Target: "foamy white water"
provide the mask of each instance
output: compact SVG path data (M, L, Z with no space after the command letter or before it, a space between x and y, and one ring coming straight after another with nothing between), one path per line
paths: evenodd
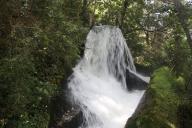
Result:
M144 91L127 91L126 84L126 75L125 77L126 68L129 68L133 73L137 74L130 51L124 39L120 29L116 27L104 26L100 26L98 27L94 27L90 32L87 37L86 48L84 57L81 60L78 65L74 68L74 72L72 76L68 85L71 90L71 93L75 104L79 105L84 114L85 120L84 125L80 128L123 128L127 120L134 112L140 100L143 95Z

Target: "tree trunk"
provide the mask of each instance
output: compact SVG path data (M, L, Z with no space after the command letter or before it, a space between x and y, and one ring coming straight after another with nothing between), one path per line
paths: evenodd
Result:
M176 50L175 49L174 60L174 70L175 70L177 75L179 75L179 73L182 69L181 68L183 67L180 66L181 60L180 56L181 54L181 43L180 43L182 40L182 38L180 34L177 29L176 27L174 33L175 46Z
M187 20L189 19L189 16L186 15L185 8L182 4L180 0L173 0L174 5L176 12L178 18L180 23L181 23L181 25L186 35L189 46L191 50L192 53L192 37L190 33L189 25Z
M128 0L124 0L122 8L121 15L119 23L119 27L122 29L124 21L124 20L128 6L129 2L128 4L129 1Z
M89 20L88 7L88 1L87 0L83 0L82 11L82 17L83 25L88 25L89 24Z

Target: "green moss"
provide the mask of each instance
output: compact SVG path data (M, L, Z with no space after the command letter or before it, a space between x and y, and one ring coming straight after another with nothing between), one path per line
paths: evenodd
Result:
M168 67L162 67L154 72L148 89L146 92L147 97L149 97L152 99L145 99L151 101L148 101L148 104L145 104L144 109L135 117L130 122L130 124L127 124L126 128L175 128L177 124L177 110L180 103L180 98L177 94L176 90L181 89L185 83L182 77L178 77L178 78L172 73Z

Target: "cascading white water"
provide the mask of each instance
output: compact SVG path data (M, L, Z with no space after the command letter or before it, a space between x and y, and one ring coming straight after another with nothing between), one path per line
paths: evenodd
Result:
M125 73L127 68L136 74L136 71L131 54L123 36L120 29L116 27L106 26L99 26L93 28L90 32L87 37L86 47L84 56L79 63L74 69L73 78L72 76L68 85L71 90L71 93L74 100L74 103L79 105L83 113L85 120L85 124L80 128L123 128L127 120L134 112L140 100L143 95L144 91L127 91L126 86L126 78Z

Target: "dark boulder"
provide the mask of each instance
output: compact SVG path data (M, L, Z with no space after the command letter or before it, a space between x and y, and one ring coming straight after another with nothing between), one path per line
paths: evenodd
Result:
M62 88L58 89L59 90L56 96L52 97L50 105L50 115L49 128L76 128L82 125L83 121L83 114L79 107L71 102L72 101L70 97L70 90L66 87L68 81L64 81Z
M134 73L132 72L128 69L126 71L126 81L128 90L145 90L147 88L148 82L145 81L140 77Z

